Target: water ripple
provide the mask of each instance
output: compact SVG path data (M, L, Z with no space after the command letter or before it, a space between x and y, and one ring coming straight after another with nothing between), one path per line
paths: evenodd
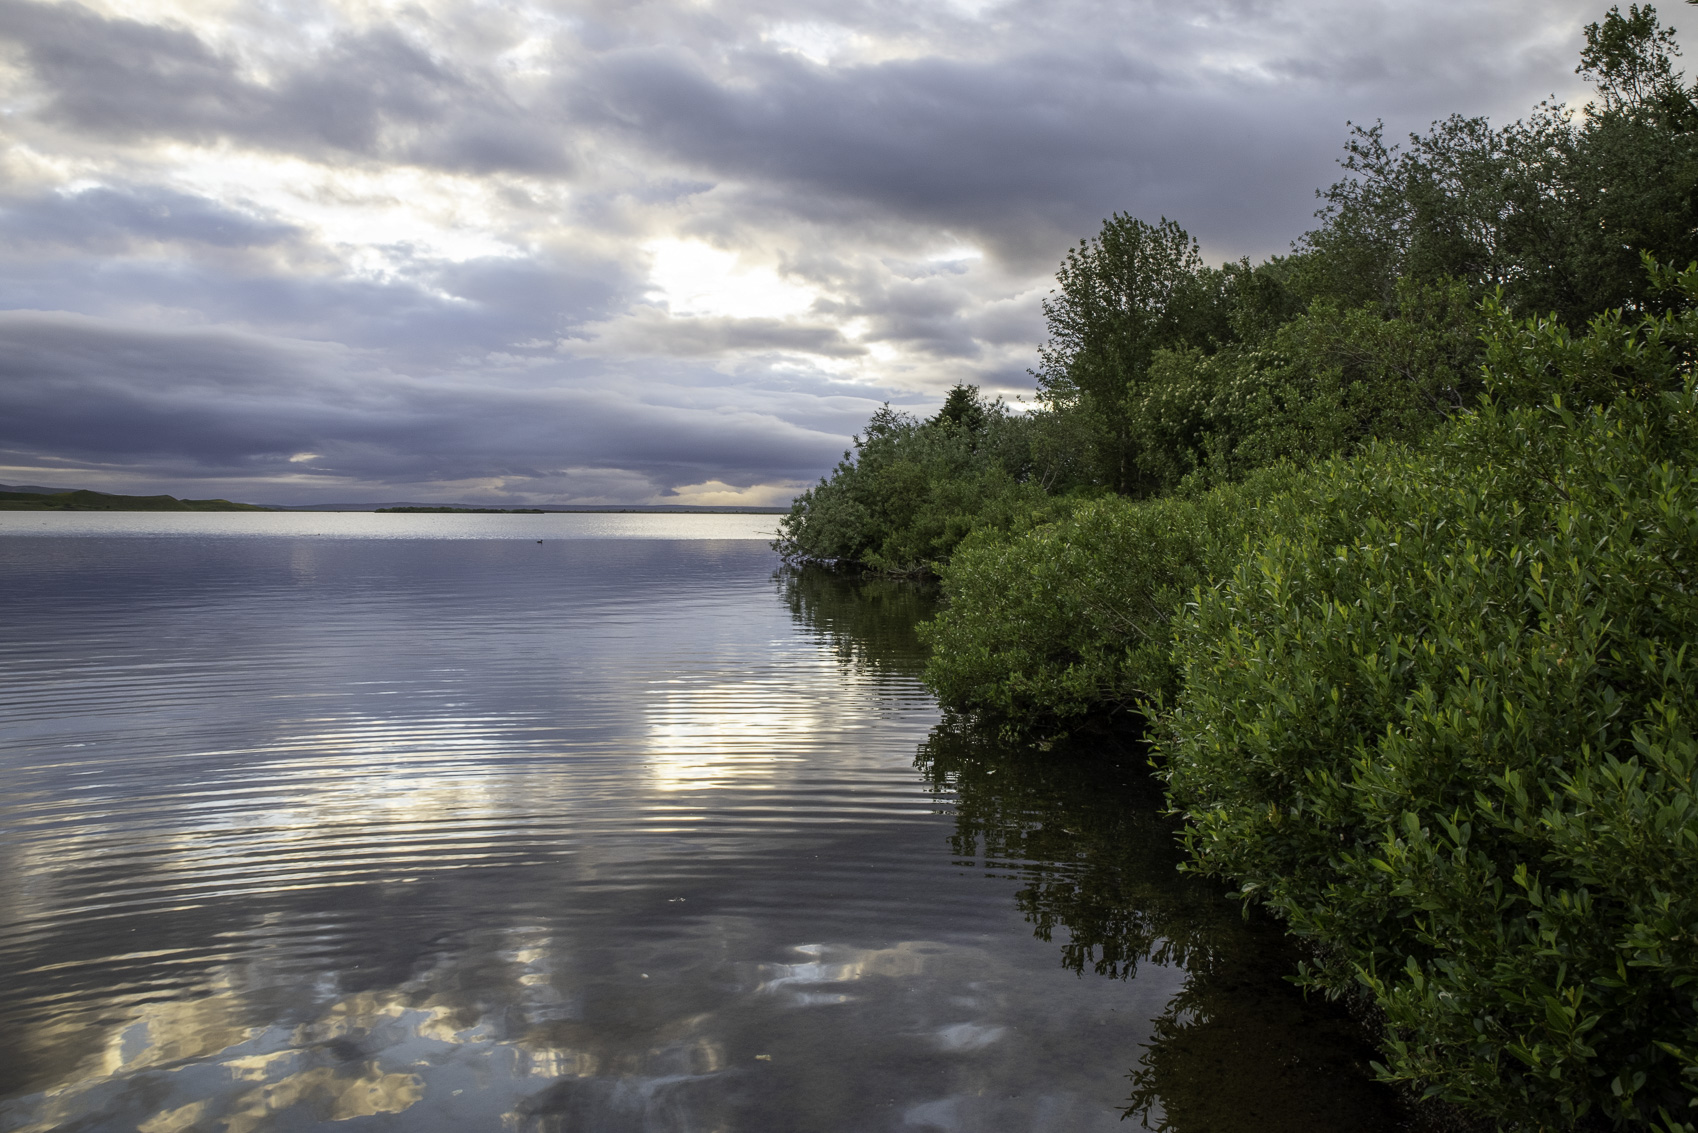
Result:
M1180 978L1159 967L1112 992L1120 1053L1086 1059L1069 1033L1082 1013L1104 1014L1102 989L1081 986L1021 924L1009 880L960 865L949 853L950 815L912 766L939 713L916 679L911 610L849 637L788 607L760 541L513 538L520 516L464 525L447 541L396 538L406 525L324 540L303 534L324 520L252 521L236 538L195 517L108 536L0 529L0 742L0 1129L258 1130L406 1113L407 1128L916 1128L987 1090L1025 1095L972 1110L991 1127L1016 1127L1040 1098L1066 1129L1117 1128L1126 1064Z

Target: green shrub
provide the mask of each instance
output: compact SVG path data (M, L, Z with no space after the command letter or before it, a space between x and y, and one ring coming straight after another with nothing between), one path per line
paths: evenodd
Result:
M984 401L972 387L957 387L942 412L926 422L885 407L877 411L832 474L798 496L781 522L774 546L789 561L854 567L895 575L925 575L975 528L1005 528L1047 505L1049 483L1044 476L1045 422L1008 412L1000 401Z
M1368 438L1415 440L1476 400L1482 315L1463 282L1452 280L1432 286L1401 280L1395 287L1395 315L1388 318L1378 303L1345 309L1332 299L1318 299L1254 345L1228 344L1209 354L1198 348L1156 350L1141 382L1128 387L1124 408L1144 483L1165 492L1200 470L1219 482L1283 460L1311 460L1347 451Z
M921 631L931 651L924 678L944 705L994 718L1010 732L1058 731L1087 716L1133 709L1173 692L1175 672L1171 659L1170 617L1191 589L1236 559L1257 521L1257 503L1297 476L1289 466L1265 470L1245 482L1190 498L1175 496L1136 502L1114 497L1078 502L1061 518L1009 530L979 532L962 544L943 573L947 607Z
M1266 538L1216 585L1200 587L1176 626L1180 689L1157 745L1174 804L1188 820L1187 845L1202 870L1231 877L1318 946L1309 980L1333 993L1362 989L1385 1013L1386 1072L1515 1129L1597 1127L1692 1129L1698 1100L1698 768L1698 655L1698 406L1691 369L1698 322L1690 312L1633 325L1606 315L1578 338L1547 321L1512 323L1494 311L1488 383L1497 393L1545 406L1484 405L1416 449L1383 446L1326 465L1261 511ZM1687 302L1698 299L1698 267L1677 280Z

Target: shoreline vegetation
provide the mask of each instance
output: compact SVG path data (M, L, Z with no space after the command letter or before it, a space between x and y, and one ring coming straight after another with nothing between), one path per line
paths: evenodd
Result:
M1698 95L1674 66L1675 42L1649 4L1589 24L1578 69L1596 93L1579 111L1547 102L1507 127L1456 115L1393 147L1378 126L1352 128L1339 181L1323 193L1318 225L1285 256L1208 267L1180 225L1117 214L1065 256L1049 301L1036 404L1016 410L959 385L933 418L880 409L830 475L797 498L773 545L790 562L942 583L946 605L925 627L928 685L960 717L1047 751L1064 736L1110 727L1138 730L1183 833L1190 868L1281 920L1307 957L1293 976L1309 991L1351 1001L1376 1029L1379 1075L1480 1129L1698 1131L1698 658L1698 264Z

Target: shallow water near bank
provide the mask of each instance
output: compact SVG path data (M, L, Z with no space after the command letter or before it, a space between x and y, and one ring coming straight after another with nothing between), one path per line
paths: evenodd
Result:
M54 529L30 512L0 527L0 1117L0 1130L142 1130L820 1130L1373 1130L1396 1122L1388 1097L1365 1082L1361 1047L1342 1020L1290 992L1279 935L1244 920L1219 891L1177 876L1171 831L1133 754L1103 746L1040 757L946 725L919 681L914 625L930 601L912 588L783 571L746 516L640 516L635 534L572 516L337 516L334 530L298 516L80 516Z

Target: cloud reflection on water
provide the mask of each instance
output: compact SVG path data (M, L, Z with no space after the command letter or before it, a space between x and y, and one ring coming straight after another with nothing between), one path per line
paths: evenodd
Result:
M1041 1110L1069 1129L1117 1128L1124 1060L1076 1056L1084 1018L1092 1045L1134 1051L1182 976L1156 966L1115 992L1115 1014L1022 930L1006 883L962 875L947 853L948 822L909 764L937 711L912 678L911 605L896 591L832 629L796 617L764 547L727 545L341 542L249 539L212 545L161 538L0 546L0 568L30 579L0 661L17 694L0 721L19 742L3 771L18 789L0 806L1 1127L256 1132L357 1119L400 1121L408 1130L778 1128L899 1128L916 1108L971 1096L990 1125L1026 1127Z
M59 1088L7 1102L2 1112L15 1133L130 1126L153 1133L212 1129L248 1133L271 1128L288 1112L290 1124L409 1112L408 1129L505 1128L545 1130L568 1118L599 1130L711 1128L711 1117L749 1111L751 1090L805 1087L825 1051L871 1041L909 1070L894 1081L845 1065L856 1091L902 1095L926 1080L949 1084L948 1095L906 1107L905 1121L973 1097L975 1111L1003 1122L1042 1098L1001 1097L1000 1085L1024 1052L1016 1049L986 1063L981 1056L1029 1020L1022 997L993 996L992 1015L1006 1022L958 1022L962 1001L986 1003L984 996L937 997L939 984L957 992L1008 985L1010 973L991 952L920 940L872 950L825 944L791 949L819 960L721 966L717 974L733 981L714 1010L666 1010L678 984L659 971L636 1014L659 1009L641 1034L563 1010L560 973L550 969L551 940L534 935L487 958L506 966L499 990L485 981L481 1004L464 999L466 954L451 955L397 987L334 995L296 1021L245 1026L244 978L232 967L182 1001L142 1007ZM826 1001L803 987L863 987L865 994L836 994L829 1002L864 1008L831 1031L787 1025L783 1017ZM1084 1099L1065 1088L1050 1088L1044 1105L1079 1121L1091 1112ZM741 969L760 975L759 981L738 981Z

